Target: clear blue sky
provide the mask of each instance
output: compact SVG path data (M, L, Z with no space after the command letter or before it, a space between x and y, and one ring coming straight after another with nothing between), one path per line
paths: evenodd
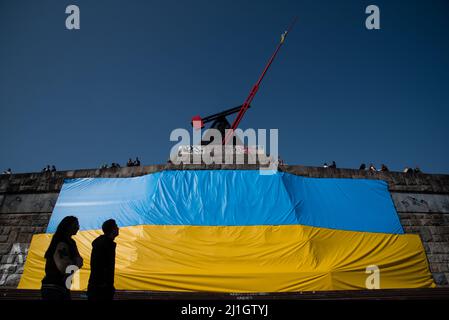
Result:
M449 1L402 1L398 0L348 1L212 1L110 1L40 1L0 0L0 171L10 167L16 172L40 171L46 164L55 164L58 169L94 168L105 162L119 162L123 165L129 157L140 156L143 165L165 163L174 142L169 142L169 133L176 128L190 129L190 118L197 114L205 116L242 103L276 45L281 34L295 14L300 20L291 33L240 126L244 128L279 128L280 155L289 164L316 165L335 160L339 167L356 168L362 163L387 164L392 170L402 170L404 166L420 166L425 172L449 174ZM79 5L81 12L81 30L71 32L65 28L65 7L70 4ZM365 7L370 4L379 5L381 13L381 31L368 31L365 27Z

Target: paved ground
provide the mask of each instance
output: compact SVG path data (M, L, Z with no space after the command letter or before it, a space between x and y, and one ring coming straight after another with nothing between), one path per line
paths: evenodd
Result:
M237 293L219 293L197 292L165 292L143 291L116 291L115 300L215 300L298 300L396 300L449 299L449 288L434 288L432 289L399 289L377 290L326 291L287 293L249 293L245 294ZM12 289L0 289L0 300L40 300L40 290L22 290L10 288ZM85 292L72 292L72 300L83 300L87 299Z

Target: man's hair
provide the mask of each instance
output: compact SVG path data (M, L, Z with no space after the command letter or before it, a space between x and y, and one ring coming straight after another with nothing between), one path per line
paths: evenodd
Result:
M104 234L110 234L115 227L117 227L116 221L113 219L109 219L104 222L102 226L102 231L103 229Z

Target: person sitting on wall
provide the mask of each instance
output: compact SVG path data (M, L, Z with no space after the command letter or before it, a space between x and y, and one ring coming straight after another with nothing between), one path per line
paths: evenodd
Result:
M139 159L137 156L133 164L135 165L133 166L140 166L140 164L141 164Z
M417 166L416 168L415 166L414 173L422 173L421 169Z
M112 164L111 162L111 168L117 168L117 164L113 162Z
M369 171L376 172L377 170L373 164L371 163L369 167Z
M103 223L102 228L104 234L96 238L92 243L91 266L91 272L88 285L88 299L93 301L108 300L112 300L115 292L114 283L115 260L116 246L114 240L119 234L119 229L114 219L109 219Z
M413 174L414 172L414 170L412 168L406 167L403 172L409 174Z
M381 171L384 172L388 172L389 171L388 167L384 164L382 164L381 167Z
M332 161L332 164L328 167L331 168L336 169L337 168L336 163L335 161Z
M284 165L284 161L279 155L278 157L278 165L283 166Z
M363 171L367 168L366 167L365 163L362 163L359 168L359 170Z
M51 170L51 172L56 172L57 171L55 165L52 165Z
M8 170L3 171L3 174L7 175L11 175L12 173L12 172L11 168L6 169Z
M323 164L323 168L328 168L328 166L326 162Z
M70 270L82 268L83 260L80 255L77 248L76 243L71 237L79 231L79 223L77 218L73 216L67 216L62 219L57 228L53 236L49 246L44 256L46 260L45 269L45 276L42 281L41 293L44 300L71 300L70 288L71 284L68 279L71 275Z
M131 167L135 164L134 163L130 157L127 163L127 167Z

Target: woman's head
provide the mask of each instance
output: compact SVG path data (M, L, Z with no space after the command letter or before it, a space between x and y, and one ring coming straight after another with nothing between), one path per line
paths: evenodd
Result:
M53 236L49 247L45 254L45 258L49 258L53 256L55 250L57 245L60 241L69 239L69 238L77 233L79 229L79 223L77 218L73 216L67 216L62 219L57 228Z
M74 235L78 232L79 228L79 224L78 219L74 216L65 216L61 221L58 226L56 230L55 235L58 234L59 236L66 237L70 237Z

